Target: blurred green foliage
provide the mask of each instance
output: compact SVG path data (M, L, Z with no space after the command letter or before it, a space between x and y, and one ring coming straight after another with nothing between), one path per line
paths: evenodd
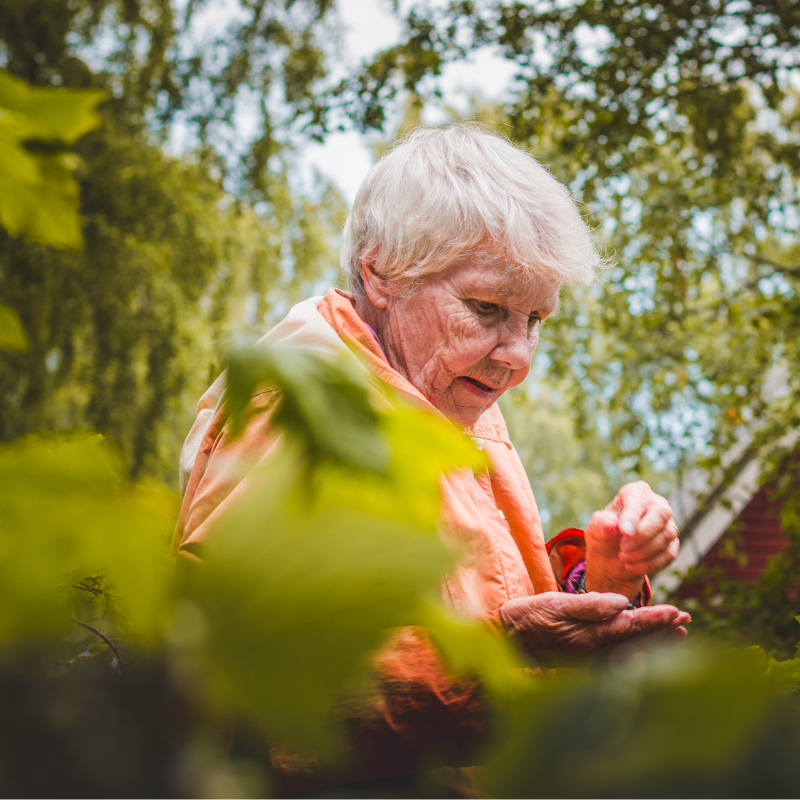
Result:
M165 550L177 508L174 498L159 488L125 486L120 476L120 468L97 437L72 443L34 439L21 439L0 450L0 479L4 487L0 504L2 558L9 568L0 590L6 611L0 624L0 647L5 654L62 631L70 624L70 598L88 576L101 576L111 589L118 627L142 643L159 639L169 614L168 591L169 560ZM96 578L77 590L102 595L101 583Z
M35 88L0 70L0 199L0 223L9 233L58 247L78 248L83 244L78 214L78 186L72 175L76 164L76 158L64 150L101 123L95 108L105 97L105 93L97 90L91 91Z
M17 314L7 306L0 304L0 349L23 351L27 349L28 343L27 337Z
M435 535L438 518L438 480L442 471L483 461L478 452L450 423L422 411L407 409L379 414L372 406L363 368L349 352L334 363L295 349L253 349L233 354L228 371L226 403L234 415L240 414L257 387L271 386L282 393L274 420L290 441L277 457L255 467L243 500L220 521L215 540L201 551L206 565L188 578L190 591L208 621L209 657L221 675L227 694L265 719L276 733L306 748L323 742L325 715L341 697L342 689L367 667L367 658L380 643L389 627L414 623L421 597L434 590L452 556ZM414 447L393 447L401 436L412 435ZM420 514L420 496L434 501ZM264 536L264 524L268 519L269 535ZM429 435L415 436L415 428Z
M20 684L11 671L32 646L60 671L59 684L71 698L89 674L104 683L107 671L145 675L160 664L171 676L164 702L150 711L168 721L172 692L188 707L168 744L146 759L199 758L211 771L225 719L256 731L237 751L248 765L238 783L234 764L226 786L258 794L268 791L267 741L287 743L329 761L344 744L335 722L341 701L369 689L371 657L394 626L424 625L453 673L481 681L494 723L479 762L486 765L479 782L491 796L700 796L732 792L745 796L792 794L800 784L794 754L800 739L800 661L775 661L759 651L679 648L633 656L622 651L590 672L570 670L555 678L523 671L534 666L483 625L456 618L432 599L442 574L457 555L447 551L436 535L436 503L422 517L413 499L420 488L437 495L440 472L460 467L482 468L484 462L469 440L444 420L419 409L388 408L360 418L364 437L381 436L392 460L369 481L359 454L331 459L325 439L296 424L303 411L283 415L285 439L279 453L254 468L240 502L215 525L215 536L199 551L204 563L185 562L170 592L166 578L166 528L175 511L168 497L126 484L105 445L95 439L57 446L50 442L26 441L4 446L0 456L3 483L12 490L0 505L0 525L9 572L3 583L9 615L2 630L5 672L0 687ZM350 412L334 400L348 379L350 394L364 405L374 391L361 371L341 371L336 380L313 359L298 366L313 395L326 396L327 421L332 427ZM230 388L244 399L265 383L282 390L267 350L260 380ZM206 793L213 775L158 784L163 792ZM122 709L134 691L128 678L111 689ZM64 635L71 615L78 620L78 634L94 634L92 644ZM398 497L394 506L381 502L384 490ZM70 704L70 720L88 712ZM53 723L46 714L36 722L48 729ZM110 775L124 775L124 762ZM413 446L398 445L408 435Z
M643 660L612 662L589 677L567 677L518 698L503 746L489 758L486 779L492 796L623 797L787 796L800 778L793 752L799 741L797 698L788 695L785 682L766 673L759 653L697 648L647 654Z
M82 240L78 216L78 186L72 175L77 161L66 149L85 133L100 124L94 108L104 97L103 92L36 89L0 70L0 225L13 234L19 234L58 247L81 247ZM23 351L28 348L28 340L17 314L7 306L0 303L0 349Z
M441 574L456 557L436 537L441 471L486 466L482 456L444 420L401 405L354 366L265 351L238 353L229 363L229 403L238 416L260 384L281 392L282 452L253 472L250 489L203 552L203 565L185 564L173 583L165 553L177 503L165 490L130 482L130 475L167 475L188 416L184 397L198 395L229 341L259 327L270 308L299 299L330 266L343 204L323 181L307 196L292 189L291 137L302 125L322 136L333 101L368 126L378 125L398 86L415 91L446 62L483 45L498 46L521 67L520 91L503 114L516 140L533 146L582 197L620 258L605 287L570 298L543 345L544 367L560 393L544 412L530 395L511 399L522 451L551 450L534 471L541 476L571 467L570 492L601 497L615 476L671 465L702 448L707 427L720 453L742 419L773 414L756 443L775 452L780 429L796 425L794 195L797 172L797 103L775 60L797 43L797 11L779 3L740 8L746 39L732 45L715 36L730 10L712 2L665 6L599 0L539 11L521 3L416 7L408 17L407 38L325 98L327 62L322 40L331 35L330 2L252 3L203 41L188 36L205 3L25 0L0 6L0 33L7 70L38 89L16 88L23 98L71 98L74 111L105 90L104 125L77 144L84 252L65 253L3 233L0 245L0 345L17 351L0 356L0 439L0 525L4 616L0 624L0 698L4 710L0 770L9 796L260 796L270 790L265 741L274 735L307 751L328 746L339 735L332 719L340 699L366 690L370 657L394 625L423 625L453 672L482 682L492 723L480 785L495 796L796 796L800 665L757 650L685 649L618 657L587 672L545 676L485 626L453 617L432 599ZM793 604L797 558L788 551L764 579L775 591L728 609L750 615L740 630L760 631ZM226 141L240 91L255 91L262 134L246 143ZM9 230L55 243L78 243L70 224L27 227L2 217ZM60 168L37 173L54 190L35 211L74 197L60 150ZM177 122L189 126L197 145L178 158L162 148ZM95 439L67 440L22 434L81 428L102 430L120 449ZM763 391L765 364L787 365L786 389L778 398ZM542 483L555 520L568 518L569 494ZM612 37L595 58L585 56L585 30ZM63 130L57 138L38 134L13 141L72 144ZM24 156L49 164L53 153L33 147ZM558 422L568 451L548 443Z
M433 524L423 537L413 521L403 522L335 503L335 498L311 503L303 487L308 485L296 453L286 452L255 479L246 499L219 525L215 541L202 551L206 565L196 573L192 592L208 623L208 655L226 695L252 711L285 741L307 749L320 746L329 723L325 715L341 698L343 690L367 670L367 658L385 638L387 628L413 621L420 596L433 591L452 557L433 534ZM350 473L349 481L358 482L358 472ZM366 495L370 488L359 485Z
M304 444L305 455L313 460L330 458L334 463L351 464L370 471L383 471L387 465L388 453L377 426L377 415L365 394L354 380L354 371L359 368L349 359L343 359L338 363L329 363L306 353L291 349L265 350L254 349L233 354L227 375L228 401L234 430L240 433L245 421L245 410L255 388L262 383L281 385L284 401L280 403L275 415L276 424L292 432L298 441ZM336 429L328 427L331 419L337 419Z

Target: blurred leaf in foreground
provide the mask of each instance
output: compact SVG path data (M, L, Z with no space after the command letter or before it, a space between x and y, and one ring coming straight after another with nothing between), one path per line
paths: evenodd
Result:
M0 303L0 349L24 351L28 348L28 340L23 327L16 312L4 304Z
M530 680L525 677L522 671L526 666L515 649L507 642L494 633L483 623L458 617L450 611L438 606L430 605L424 609L422 623L428 630L432 639L439 649L446 663L454 673L480 679L483 686L492 699L503 703L515 693L530 688Z
M389 453L377 427L377 413L373 408L357 361L346 353L334 363L296 348L246 348L233 353L229 360L227 383L227 402L235 430L242 430L246 405L258 386L269 386L280 388L283 398L275 414L274 422L298 442L312 461L325 459L374 471L384 470L388 464Z
M70 625L70 610L64 591L88 576L102 575L115 596L115 605L127 632L147 642L162 632L168 610L168 539L176 511L173 496L161 490L124 486L116 475L105 447L93 439L68 444L36 439L22 440L0 448L0 597L0 648L7 650L15 646L35 642Z
M452 556L434 536L421 536L414 527L347 508L309 506L297 487L301 484L301 460L295 451L285 450L254 482L246 496L223 517L203 554L204 565L191 568L195 599L207 617L210 662L219 691L250 710L284 741L309 749L327 746L325 717L346 688L365 674L369 655L381 644L388 627L409 624L420 597L434 589Z
M452 469L484 466L484 458L471 441L441 417L403 404L378 412L373 407L368 374L348 352L336 363L296 350L249 350L235 356L229 367L229 409L242 422L245 407L257 386L268 385L283 393L273 423L284 429L286 439L278 455L254 468L248 489L221 518L203 554L204 564L189 571L194 595L208 622L209 659L221 693L253 711L272 731L291 744L314 749L329 743L326 715L347 690L367 676L369 658L385 639L388 627L421 624L421 602L433 593L456 556L437 537L441 474Z
M410 406L398 398L394 398L396 407L380 413L376 433L384 439L391 456L384 472L369 472L356 476L336 466L321 471L325 476L317 484L316 501L322 506L328 505L358 509L376 517L410 523L433 534L439 521L440 483L443 474L456 469L471 469L476 471L486 466L486 457L470 440L442 417Z
M765 674L779 685L783 685L787 689L792 689L800 686L800 658L780 660L767 656L766 652L761 647L753 646L746 648L763 667Z
M442 417L413 407L384 384L371 377L353 355L345 351L334 363L298 349L274 347L242 349L231 356L228 371L227 401L235 429L242 430L247 404L258 386L280 389L281 399L272 421L302 448L307 464L317 476L314 495L317 503L357 509L380 518L393 519L433 530L438 522L441 475L451 470L463 468L477 470L487 467L486 457L471 440Z
M77 162L75 155L64 151L86 133L101 124L95 109L106 96L103 91L32 87L0 69L0 223L13 235L19 235L57 247L78 248L82 246L82 236L78 211L79 187L72 175Z
M760 660L742 651L699 648L678 648L650 653L643 660L614 663L592 677L569 677L543 682L516 701L506 738L497 744L487 770L489 793L503 797L551 796L555 797L620 796L769 796L744 783L753 782L759 759L765 758L758 740L764 737L771 716L785 710L790 717L779 726L779 735L790 748L800 743L800 712L795 698L784 702L786 683L768 676ZM777 778L783 789L800 787L800 776L794 766L790 772ZM766 760L760 769L769 770Z

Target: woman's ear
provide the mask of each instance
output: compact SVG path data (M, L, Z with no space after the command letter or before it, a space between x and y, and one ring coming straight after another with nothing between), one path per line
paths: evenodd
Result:
M385 279L375 273L368 257L362 258L362 269L363 283L366 295L371 304L378 309L385 309L388 305L389 298L392 292Z

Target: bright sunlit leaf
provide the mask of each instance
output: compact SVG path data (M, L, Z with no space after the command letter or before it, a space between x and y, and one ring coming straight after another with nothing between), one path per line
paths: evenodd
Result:
M334 363L298 349L284 348L250 348L235 352L230 356L227 381L227 401L235 429L241 429L247 404L257 387L272 386L280 388L283 398L275 414L274 422L297 441L311 460L326 460L367 470L378 471L385 469L389 455L378 427L378 415L371 405L362 372L354 359L347 353Z
M79 191L73 174L77 161L75 156L64 151L80 137L100 124L96 108L106 97L104 91L33 87L0 70L0 223L13 235L23 235L30 239L59 247L78 248L83 245L78 209Z

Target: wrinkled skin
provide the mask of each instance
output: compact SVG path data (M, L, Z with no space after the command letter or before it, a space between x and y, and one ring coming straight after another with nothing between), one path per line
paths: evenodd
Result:
M507 390L521 383L528 374L541 323L557 309L560 284L555 278L527 279L496 255L486 251L462 259L430 277L412 294L390 285L371 270L368 260L363 263L365 296L357 301L356 311L377 333L391 366L406 378L440 411L466 429ZM533 656L557 660L559 653L566 658L588 653L602 654L623 640L643 637L682 638L690 616L669 605L625 611L625 604L639 594L646 574L662 569L674 561L678 551L677 530L670 523L673 514L666 500L641 481L624 486L607 508L594 514L586 530L587 560L585 595L547 593L508 602L499 612L506 627Z
M464 427L475 424L482 413L506 391L522 382L528 374L541 322L554 312L558 303L559 284L554 280L526 281L499 260L486 256L478 256L457 262L441 273L429 277L418 291L412 294L393 291L366 266L364 276L367 298L358 304L356 310L377 332L391 365L406 378L441 412ZM472 381L483 383L489 390L483 390Z
M528 654L544 665L557 665L581 660L602 658L624 642L626 649L643 650L645 646L679 640L686 636L685 624L691 621L690 615L670 605L658 605L625 611L629 599L624 594L589 592L585 594L570 594L562 592L546 592L533 596L514 599L504 604L498 613L506 629Z

